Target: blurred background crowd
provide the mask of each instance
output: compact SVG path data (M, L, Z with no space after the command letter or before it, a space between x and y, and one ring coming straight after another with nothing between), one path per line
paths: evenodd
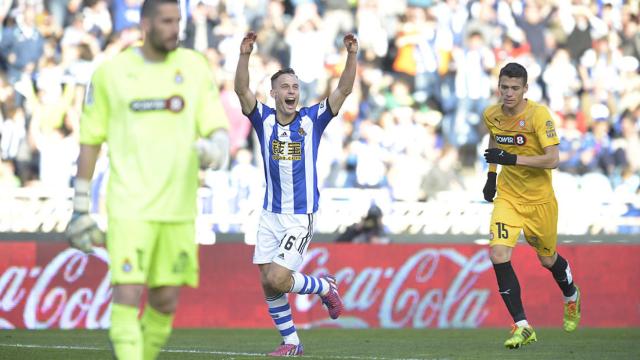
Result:
M346 57L341 38L347 31L356 33L360 42L359 69L355 89L324 135L318 160L319 182L323 188L387 189L391 199L398 201L426 201L445 191L474 191L479 197L486 166L481 155L489 142L482 119L483 108L497 99L497 71L511 60L523 64L529 71L529 99L547 104L553 113L561 140L559 169L554 175L565 189L586 188L599 194L605 199L616 194L625 199L640 197L640 58L639 1L573 0L547 1L489 0L391 0L183 0L183 46L202 52L209 60L220 88L220 95L231 124L232 166L222 174L205 175L202 180L213 188L227 187L232 209L262 196L263 177L256 140L248 120L242 114L232 85L241 38L249 29L258 32L258 42L250 63L251 85L260 100L271 105L269 76L282 67L294 67L301 83L301 105L312 105L335 87ZM96 66L139 40L140 0L1 0L0 5L0 187L69 188L78 154L78 129L85 88Z

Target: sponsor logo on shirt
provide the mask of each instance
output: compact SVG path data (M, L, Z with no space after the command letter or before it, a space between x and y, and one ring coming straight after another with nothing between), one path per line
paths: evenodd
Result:
M271 144L271 152L273 160L292 160L296 161L302 158L301 154L302 147L300 142L284 142L274 139Z
M527 140L525 135L521 134L517 134L513 136L509 135L495 135L495 139L498 144L509 145L516 145L521 146L525 144Z
M135 112L156 111L168 110L172 112L177 113L183 110L185 105L185 101L182 97L178 95L174 95L166 99L149 99L135 100L130 103L130 109Z
M554 124L552 120L547 120L545 124L546 128L546 134L547 138L553 138L557 137L557 135L555 129Z

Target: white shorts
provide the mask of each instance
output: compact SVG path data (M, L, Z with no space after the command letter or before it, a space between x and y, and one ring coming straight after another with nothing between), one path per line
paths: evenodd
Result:
M259 223L256 242L253 259L253 264L265 264L274 262L295 272L301 265L309 244L313 235L313 228L314 214L279 214L270 212L263 209Z

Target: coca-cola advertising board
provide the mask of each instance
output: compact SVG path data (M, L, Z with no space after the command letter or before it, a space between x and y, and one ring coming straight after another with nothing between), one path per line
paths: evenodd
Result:
M336 275L346 312L337 320L330 320L318 297L309 295L289 295L296 326L416 328L505 327L511 322L500 297L486 246L470 245L400 244L382 245L351 244L317 244L310 247L301 271L315 276L328 272ZM2 242L0 246L0 328L105 328L109 326L111 290L109 284L108 257L105 249L97 249L93 255L87 256L60 243ZM218 244L200 247L201 276L199 289L184 289L175 322L176 327L268 328L273 326L262 295L256 266L251 264L253 247L241 244ZM594 327L640 327L640 245L574 245L561 247L559 252L570 261L572 274L583 293L583 325ZM540 266L534 251L526 246L518 246L512 260L520 281L526 313L530 322L537 326L561 326L562 312L562 295L550 272Z

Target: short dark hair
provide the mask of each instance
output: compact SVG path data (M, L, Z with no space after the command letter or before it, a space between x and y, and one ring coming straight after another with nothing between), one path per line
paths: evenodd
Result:
M285 74L291 74L295 76L296 75L293 69L291 68L285 68L278 71L271 76L271 85L273 89L274 84L278 77Z
M148 17L154 14L158 6L164 4L175 4L179 6L179 0L144 0L143 4L142 4L140 12L141 18Z
M504 76L512 78L523 78L523 85L526 85L528 80L528 75L526 70L521 64L511 62L506 65L500 70L499 77L500 78Z

